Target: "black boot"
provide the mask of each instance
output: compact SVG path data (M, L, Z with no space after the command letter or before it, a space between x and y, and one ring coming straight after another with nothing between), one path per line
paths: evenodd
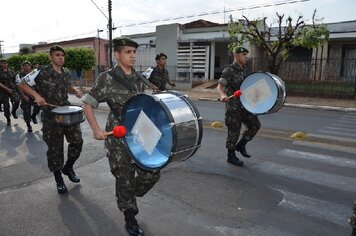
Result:
M62 169L62 173L68 176L69 180L75 183L79 183L80 182L80 178L77 176L76 175L73 169L73 164L68 164L68 162L67 162Z
M16 111L17 110L14 110L11 112L14 118L14 119L18 119L18 117Z
M65 184L60 171L56 171L52 173L54 173L55 180L57 185L57 190L59 194L64 194L68 192L68 190Z
M31 117L32 120L34 124L38 124L36 116L36 114L32 114Z
M227 156L227 162L238 166L243 166L244 164L244 162L239 159L236 155L233 149L232 153L229 149L229 152Z
M144 236L144 232L143 231L138 224L136 219L135 218L135 210L133 209L129 209L125 211L124 210L125 222L125 228L129 235L132 236Z
M235 150L241 153L244 157L249 158L251 157L247 152L245 147L247 142L248 141L242 140L240 140L236 146Z
M32 127L30 123L31 122L26 122L28 130L29 134L30 133L34 130L32 130Z
M7 126L10 126L11 125L11 121L10 117L5 118L7 119Z

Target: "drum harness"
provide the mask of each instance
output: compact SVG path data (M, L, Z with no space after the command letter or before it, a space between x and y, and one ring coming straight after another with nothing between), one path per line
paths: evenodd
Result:
M131 92L134 93L139 94L139 92L137 86L133 87L131 83L128 82L129 79L124 75L125 78L124 79L120 79L120 77L115 72L115 67L108 71L108 74L114 79L125 87ZM121 114L120 114L114 109L113 108L112 103L113 102L109 101L107 103L116 119L119 121L121 120ZM138 78L142 80L145 85L151 88L150 82L145 78L141 76L134 70L134 72Z

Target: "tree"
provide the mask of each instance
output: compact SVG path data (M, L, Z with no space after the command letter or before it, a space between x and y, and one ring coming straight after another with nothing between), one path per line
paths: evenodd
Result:
M24 47L20 49L19 52L20 55L25 55L30 54L31 50L31 49L27 47Z
M81 78L81 74L82 70L87 70L92 69L95 65L95 54L93 49L85 48L70 48L65 50L66 51L65 60L65 66L69 68L70 69L76 70L79 79ZM81 87L81 82L80 85Z
M274 34L272 31L272 24L268 28L266 22L267 18L251 20L244 16L243 15L244 20L234 21L231 15L230 17L230 21L228 25L231 42L228 49L233 50L235 47L244 45L244 43L248 42L262 48L265 52L267 57L267 68L272 74L277 74L281 65L289 56L289 52L296 47L314 48L328 41L329 35L326 25L320 23L321 20L315 19L316 9L314 12L311 25L307 25L303 19L303 16L299 16L293 25L293 20L289 15L285 21L285 16L278 13L276 13L277 17L276 23L278 24L277 30ZM285 26L281 25L285 22Z
M8 57L9 66L15 70L17 71L20 70L22 63L26 60L32 62L30 63L39 62L41 66L42 65L46 65L49 64L48 54L43 52L38 52L40 53L36 53L25 55L20 54L14 55L9 58Z

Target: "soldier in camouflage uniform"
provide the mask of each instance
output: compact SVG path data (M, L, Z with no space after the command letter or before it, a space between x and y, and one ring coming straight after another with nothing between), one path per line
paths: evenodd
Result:
M162 91L167 90L166 85L167 83L172 86L173 86L174 88L175 84L174 82L169 80L169 78L168 71L165 69L167 57L164 53L159 53L161 54L157 54L155 58L157 65L153 70L150 75L149 80L151 83L158 87L159 90Z
M4 110L4 114L7 120L7 125L11 125L11 113L16 120L18 117L16 112L19 106L20 101L20 97L17 90L15 83L15 73L11 70L8 67L8 63L5 59L1 59L0 61L1 65L0 72L0 104L3 104ZM10 115L10 107L9 99L11 100L12 106L12 110Z
M32 118L33 123L37 125L37 121L36 116L39 112L40 111L40 107L36 104L34 102L33 97L29 96L25 94L19 89L19 93L21 96L21 103L20 107L22 108L23 112L23 116L27 126L28 130L28 132L32 132L32 127L30 123ZM29 73L30 73L32 69L32 64L28 61L24 61L22 64L22 71L17 74L16 77L16 84L20 83L21 82L21 78L25 76ZM33 105L33 112L31 116L31 109Z
M350 226L351 224L352 230L353 230L351 235L354 236L356 236L356 200L353 205L353 209L352 214L349 220Z
M121 118L122 109L126 102L133 96L144 91L144 86L143 81L132 67L135 62L137 43L127 38L117 38L113 40L114 51L114 55L117 60L117 65L109 71L104 72L99 75L92 89L83 99L84 105L84 111L88 121L92 129L94 138L98 140L105 140L105 145L108 150L107 155L111 172L116 180L116 194L118 207L124 214L126 223L125 228L130 235L144 235L143 231L139 226L135 217L138 212L136 197L142 197L153 187L160 177L160 171L147 171L140 168L134 163L125 148L122 139L111 136L106 136L105 131L100 128L94 115L93 109L98 107L99 103L106 102L111 109L107 121L105 130L112 131L115 126L124 124Z
M247 152L245 146L248 141L252 140L260 128L261 124L257 116L244 109L239 98L234 97L229 100L229 96L233 95L235 91L239 90L240 86L246 75L245 67L247 59L248 50L242 47L238 47L234 52L234 62L223 70L221 77L218 82L217 90L219 91L221 101L226 102L225 122L228 132L226 143L226 148L228 149L227 162L240 166L245 164L236 156L235 151L240 152L244 157L249 158L250 156ZM244 132L239 142L237 143L239 139L241 126L242 122L247 128Z
M80 182L80 178L75 173L73 169L73 165L80 155L83 143L82 134L80 124L72 126L63 126L56 123L52 111L53 107L45 104L51 104L59 106L71 105L68 99L68 93L72 93L81 99L82 95L81 91L75 88L71 84L71 74L67 69L63 68L65 52L62 47L56 45L51 47L49 56L51 64L41 69L38 75L32 80L23 79L19 84L19 88L25 93L34 97L35 101L38 105L43 106L43 125L42 129L43 135L43 139L46 143L48 147L47 156L49 170L54 173L58 193L62 194L68 191L63 179L61 172L68 176L69 180L76 183ZM64 136L68 142L68 159L64 165ZM38 92L29 87L36 85Z

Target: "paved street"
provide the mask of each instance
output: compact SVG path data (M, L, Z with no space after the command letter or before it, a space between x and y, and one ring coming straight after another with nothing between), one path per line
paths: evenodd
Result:
M226 129L213 129L206 122L202 146L196 154L185 162L168 166L162 172L162 178L154 188L143 198L138 200L140 211L138 218L147 235L304 235L350 235L351 230L347 222L356 194L356 146L346 146L341 142L331 142L330 137L348 138L352 142L356 142L352 129L356 126L356 114L348 112L338 114L325 112L331 119L319 124L314 123L313 134L322 136L317 140L292 141L285 131L274 130L268 131L262 130L254 140L247 146L253 157L249 159L244 158L245 164L242 168L230 165L226 161L224 144L226 135ZM122 214L117 210L114 193L114 180L110 173L102 142L93 140L87 122L82 123L83 136L85 141L83 152L75 167L82 180L80 184L74 184L67 181L69 193L63 196L57 194L52 176L47 169L45 155L45 145L41 138L40 125L34 126L34 134L27 134L22 118L13 122L13 126L6 127L4 118L0 117L1 136L0 151L0 235L125 235ZM101 110L97 114L101 124L105 124L106 112ZM300 115L309 116L303 111Z

